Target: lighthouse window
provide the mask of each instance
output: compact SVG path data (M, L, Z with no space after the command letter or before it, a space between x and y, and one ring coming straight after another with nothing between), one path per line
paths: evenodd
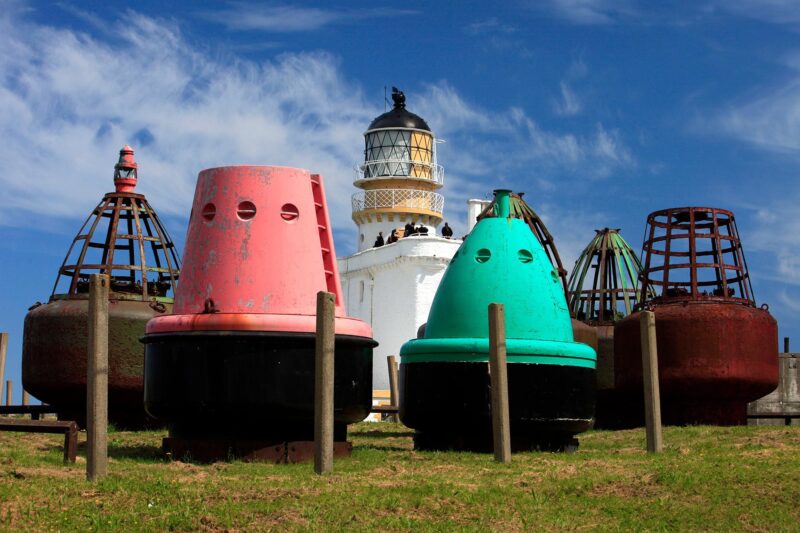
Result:
M522 249L518 251L518 260L524 264L530 263L533 260L531 252L527 250Z
M409 176L411 172L411 140L412 132L401 130L387 130L373 133L366 136L365 140L366 144L365 157L365 177L392 176Z
M359 301L363 303L364 297L365 284L364 281L360 281L359 297Z

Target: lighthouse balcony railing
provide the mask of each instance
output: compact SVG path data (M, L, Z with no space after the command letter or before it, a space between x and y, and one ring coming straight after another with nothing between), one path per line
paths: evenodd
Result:
M352 197L352 209L354 213L370 209L395 208L421 209L438 213L443 213L444 197L436 192L401 189L378 189L355 193Z
M410 178L431 181L441 186L443 185L444 177L444 171L443 166L433 163L417 160L383 159L385 160L371 160L359 165L355 166L356 182L363 180L382 179Z

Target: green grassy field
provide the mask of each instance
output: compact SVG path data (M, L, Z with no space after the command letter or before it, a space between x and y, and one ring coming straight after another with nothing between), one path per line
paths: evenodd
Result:
M800 530L800 427L665 428L666 452L656 456L644 454L644 431L592 432L582 435L580 450L575 454L516 453L510 465L495 464L490 454L413 452L411 433L400 424L360 424L352 427L353 456L335 461L333 475L315 476L312 464L278 465L236 462L205 465L166 461L159 455L161 432L109 434L109 477L96 485L86 482L83 435L77 465L62 465L61 436L0 432L0 529L8 531L35 530L87 531L114 529L128 531L350 530L587 530L604 529L681 530Z

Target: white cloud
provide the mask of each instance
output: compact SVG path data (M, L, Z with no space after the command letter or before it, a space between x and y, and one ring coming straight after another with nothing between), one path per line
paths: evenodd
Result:
M536 9L543 9L547 10L557 17L578 25L601 25L614 23L621 17L626 17L634 14L631 4L628 0L547 0L542 2L534 2L530 5Z
M582 104L578 96L571 88L567 82L562 80L559 85L560 89L560 99L554 101L553 104L554 110L558 115L567 116L574 116L581 112L582 108Z
M800 29L800 3L796 0L715 0L710 3L710 8L727 11L734 14L775 24L793 26L797 29Z
M350 10L338 10L296 6L288 4L280 5L268 5L240 2L229 2L226 8L201 13L202 18L222 24L229 30L245 31L249 30L282 33L313 31L332 24L353 22L373 18L395 17L416 14L416 11L387 8L373 8L367 7Z
M448 140L445 146L450 167L459 174L489 178L504 173L530 173L530 168L553 173L576 173L591 177L604 177L613 170L632 166L636 161L616 130L608 130L598 123L593 134L558 133L546 130L519 108L496 111L487 110L466 101L448 84L441 82L427 87L415 109L432 124L437 125L436 134ZM476 161L483 163L475 167Z
M693 128L700 132L716 135L721 134L766 150L800 156L800 51L793 50L776 59L778 63L787 69L781 80L755 87L743 95L721 106L714 112L695 121Z
M105 191L112 189L112 172L120 146L131 142L141 169L139 186L162 215L188 216L198 170L228 164L266 164L305 167L324 175L334 230L345 235L351 234L350 206L354 165L362 156L362 134L367 124L382 111L382 103L366 101L359 85L343 78L336 57L323 52L279 55L276 60L259 63L191 45L175 25L128 11L123 22L108 25L115 38L101 38L65 29L34 24L8 12L0 17L0 137L0 188L3 200L0 224L12 225L29 213L46 220L84 217ZM487 110L467 102L447 82L437 82L410 96L409 108L427 119L438 135L448 140L441 150L446 172L447 217L460 219L467 197L481 195L503 181L546 180L565 172L595 176L632 164L633 158L617 133L598 124L595 131L586 135L545 131L521 109Z
M360 152L359 139L365 125L380 111L363 100L360 89L341 78L335 58L325 53L284 55L272 63L243 62L235 57L210 58L194 50L175 27L129 12L125 24L118 24L114 43L100 41L83 34L6 19L0 21L0 132L0 185L4 192L2 222L8 223L13 210L56 216L74 216L86 212L110 186L117 151L124 143L133 143L141 168L140 190L148 194L161 213L187 215L196 173L203 168L233 163L274 164L306 167L325 174L332 207L340 226L349 218L349 193L353 176L352 167Z
M464 27L464 31L469 35L500 34L509 34L514 33L518 30L515 26L502 22L496 17L492 17L487 19L481 20L471 23Z

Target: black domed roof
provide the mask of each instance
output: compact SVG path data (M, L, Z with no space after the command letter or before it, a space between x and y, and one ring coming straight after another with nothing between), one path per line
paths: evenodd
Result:
M410 128L431 131L425 120L415 114L410 112L405 109L405 96L403 92L394 87L392 89L392 98L394 102L393 109L375 118L369 126L367 130L387 128Z

